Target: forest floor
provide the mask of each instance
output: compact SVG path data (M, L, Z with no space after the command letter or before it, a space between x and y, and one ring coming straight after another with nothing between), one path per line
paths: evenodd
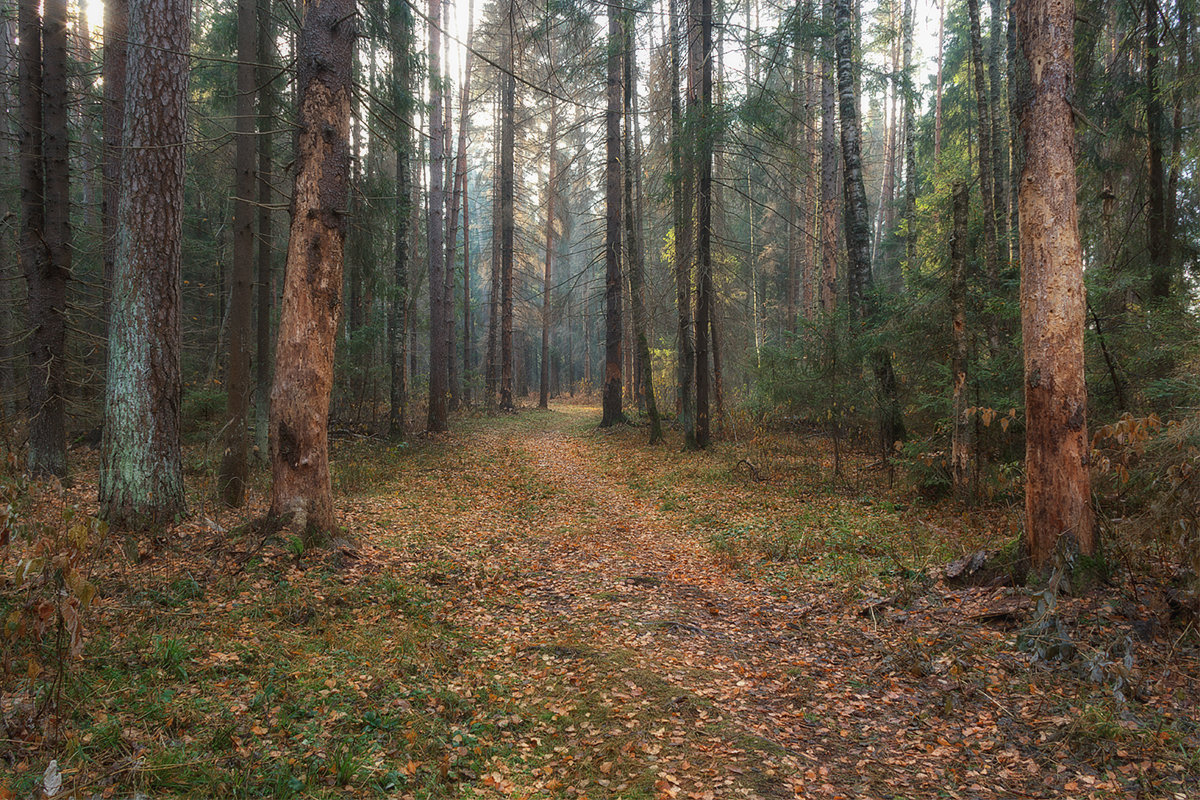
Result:
M597 429L598 408L565 404L493 419L464 416L450 434L398 445L367 439L340 439L334 447L335 497L348 537L328 550L305 552L298 540L233 528L255 511L217 513L198 490L190 519L156 542L110 538L90 566L99 596L85 622L83 657L66 663L58 714L36 714L37 690L58 667L51 654L12 650L1 695L0 798L38 796L61 783L58 796L602 798L1183 798L1200 796L1200 641L1193 626L1172 619L1156 589L1120 577L1042 610L1030 590L951 586L939 578L947 561L1012 537L1011 512L925 503L884 486L883 472L851 458L858 483L833 478L826 441L775 433L698 454L645 445L646 428ZM94 509L94 467L78 469L72 489L33 488L17 515L62 522L65 508ZM190 480L203 485L207 459L194 453Z

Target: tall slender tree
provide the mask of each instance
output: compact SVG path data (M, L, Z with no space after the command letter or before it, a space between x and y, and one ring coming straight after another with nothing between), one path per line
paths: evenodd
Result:
M624 43L620 9L611 5L608 9L608 24L605 132L606 150L605 173L605 328L605 371L603 387L601 427L607 427L626 421L622 409L622 285L621 262L621 102L622 90L621 55Z
M683 115L680 86L680 51L682 46L677 0L669 0L669 55L671 94L671 148L673 247L672 253L676 292L677 330L678 344L677 389L680 400L679 422L683 430L685 449L695 449L695 359L692 314L691 246L692 242L691 186L691 157L686 158L683 131Z
M500 362L500 409L511 410L515 408L513 388L513 282L515 251L515 235L514 182L516 57L515 24L516 13L515 0L508 0L506 16L506 46L507 68L501 76L502 93L501 102L500 190L499 194L500 212L500 253L501 259L499 295L500 301L499 358Z
M410 52L413 35L411 9L403 0L390 0L390 10L393 105L397 122L395 128L395 170L396 200L393 269L394 286L389 301L388 326L388 345L390 376L389 434L394 438L403 438L407 419L407 360L409 289L409 249L408 232L411 210L410 165L412 110L412 88L410 84Z
M445 130L441 65L441 35L443 0L429 0L428 55L430 105L429 122L429 156L430 160L427 233L428 267L430 286L430 361L427 429L431 432L442 432L448 430L448 376L447 327L449 316L446 306L445 276L444 217Z
M272 16L272 0L257 0L258 33L257 37L258 129L258 212L256 306L255 407L255 444L259 460L265 462L268 453L269 401L271 370L271 311L273 303L272 281L274 246L272 174L274 170L275 78L273 43L275 32Z
M689 95L689 113L696 128L696 155L694 165L696 177L696 259L697 281L696 342L696 441L699 448L707 447L710 442L710 386L712 374L710 367L710 345L713 339L712 314L712 234L713 139L715 123L713 117L713 79L712 8L711 0L690 0Z
M230 277L229 322L229 353L225 384L226 392L226 411L223 429L223 452L218 475L218 491L223 502L230 507L239 507L244 503L248 469L248 430L251 389L251 338L255 232L254 228L255 158L255 110L257 47L256 0L237 0L237 69L236 73L233 250L232 273Z
M180 435L181 372L180 304L185 162L184 144L187 136L188 62L191 8L189 0L129 0L127 85L114 270L100 483L100 513L114 525L133 529L168 525L185 512Z

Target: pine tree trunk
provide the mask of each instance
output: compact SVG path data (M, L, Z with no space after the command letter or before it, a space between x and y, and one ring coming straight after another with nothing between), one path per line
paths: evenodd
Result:
M695 448L695 397L694 392L695 360L691 305L691 244L692 240L691 207L691 158L684 159L683 121L679 82L681 37L676 0L669 0L669 36L671 84L671 133L672 207L674 231L673 246L673 267L676 289L677 333L678 340L677 389L680 399L679 422L684 434L685 449Z
M935 128L934 165L935 171L940 162L942 143L943 117L942 109L943 87L943 74L945 51L944 47L945 7L948 0L938 0L939 16L935 99Z
M977 105L978 141L978 169L983 217L985 275L989 291L996 292L998 288L998 260L992 162L992 127L986 78L983 66L979 0L968 0L972 64ZM989 339L994 349L998 341L995 320L990 318L986 321Z
M101 246L104 281L102 292L102 325L107 335L110 320L111 288L113 283L116 242L116 220L119 196L125 97L128 21L128 0L107 0L104 4L103 45L103 102L102 135L103 144L101 220L102 236Z
M448 397L447 344L446 330L449 316L446 310L444 216L445 133L443 111L443 93L441 69L441 39L440 35L442 0L429 0L429 45L428 58L430 95L429 130L429 182L427 237L430 310L429 352L430 358L427 431L442 432L447 430Z
M1003 35L1002 12L1002 0L989 0L991 12L988 53L989 99L992 127L990 138L994 219L997 241L997 258L1004 264L1008 264L1011 259L1005 234L1008 228L1007 210L1008 206L1008 193L1006 187L1008 172L1005 168L1004 143L1008 137L1005 127L1003 80L1001 69L1001 56Z
M498 360L499 330L499 309L501 266L501 178L500 161L501 139L501 85L504 75L498 72L496 99L494 105L493 141L494 145L493 164L493 184L491 217L492 239L489 290L489 312L486 348L485 381L486 407L490 414L496 408L499 380Z
M507 18L507 72L502 76L503 90L502 102L500 170L501 174L500 208L501 214L501 282L500 287L501 309L500 332L500 409L515 410L513 390L514 371L513 324L513 289L515 246L515 221L514 217L515 167L514 160L515 138L515 0L509 0Z
M470 366L467 348L469 308L469 243L466 226L467 127L470 114L470 92L473 56L474 0L468 4L468 30L465 44L466 58L461 94L452 200L449 215L449 233L447 239L447 305L449 310L447 330L448 359L451 409L456 409L467 402L465 387ZM463 247L464 315L463 331L464 335L464 357L460 374L456 357L453 285L454 264L456 260L458 227L458 212L461 205L463 212L463 225L464 243Z
M35 477L66 476L65 420L66 290L70 267L69 194L69 166L67 128L66 65L66 0L50 0L44 4L42 30L36 29L36 7L25 14L21 24L23 56L26 35L42 38L41 71L36 79L41 91L29 101L41 104L39 125L28 134L41 138L39 162L33 168L44 170L38 199L40 223L35 233L42 243L30 247L38 254L26 263L30 333L28 469ZM22 101L29 88L22 79ZM26 24L32 14L34 26ZM23 58L22 67L30 71Z
M394 439L404 438L408 416L407 355L408 310L410 306L409 287L409 253L408 222L412 214L410 168L412 110L413 104L410 74L410 53L413 36L411 11L405 3L394 2L391 7L390 19L392 42L392 81L393 103L397 120L394 143L396 164L395 171L396 196L395 237L393 260L393 289L389 304L388 327L388 346L390 369L389 414L389 435Z
M1084 325L1085 295L1076 205L1075 130L1070 100L1074 94L1073 32L1075 9L1073 0L1015 0L1015 18L1025 65L1036 65L1025 78L1030 85L1018 94L1024 101L1019 117L1025 156L1019 192L1022 330L1024 345L1026 421L1026 538L1033 568L1045 571L1059 550L1090 555L1097 550L1097 538L1090 501L1089 460L1090 448L1086 425L1087 392L1084 371Z
M271 402L271 431L272 467L271 514L301 531L307 544L319 544L336 530L328 458L328 417L338 319L340 313L350 171L350 111L355 30L354 0L326 0L306 7L298 47L298 125L297 171Z
M952 419L951 474L955 495L961 500L967 499L970 476L969 431L967 408L968 335L966 327L967 218L969 193L966 184L959 182L953 185L953 223L950 242L952 279L950 289L952 337Z
M712 98L713 54L711 23L712 11L711 0L691 0L692 31L689 63L689 111L697 130L697 156L695 160L697 208L696 252L697 262L696 369L696 441L698 447L705 448L710 442L710 347L712 304L712 214L713 136Z
M634 192L635 184L634 174L641 168L632 140L632 134L636 126L636 109L634 98L637 92L636 50L634 44L635 11L627 10L624 15L625 40L624 53L624 79L623 83L625 123L624 132L625 174L625 231L629 246L630 259L628 265L629 284L634 335L633 339L641 397L650 421L650 444L655 444L663 440L662 428L653 387L652 364L648 341L641 239L637 228Z
M1165 134L1159 77L1158 3L1154 0L1145 0L1145 39L1146 115L1148 154L1147 246L1149 259L1151 297L1161 299L1169 296L1171 287L1170 243L1167 234L1165 179L1163 159Z
M557 156L557 134L558 116L556 99L551 96L550 119L548 137L548 177L546 189L547 200L546 215L544 272L541 317L542 322L539 394L539 408L548 409L550 372L549 368L550 338L549 333L551 308L550 299L552 283L552 270L554 250L554 227Z
M273 173L275 111L274 62L273 46L275 30L272 20L272 0L257 0L258 32L257 49L259 66L257 72L259 99L258 130L258 236L255 386L255 448L258 460L265 462L269 451L269 399L271 380L271 311L273 303L272 281L274 242L273 217L271 206L273 199L272 177Z
M16 322L13 312L17 305L14 295L21 248L17 226L6 223L0 231L0 333L0 414L3 424L7 425L15 411L16 380L13 343L17 337ZM6 187L19 185L19 167L13 156L13 144L16 140L16 132L10 124L15 121L15 115L7 112L17 111L11 89L17 85L17 76L13 74L17 49L16 40L17 28L16 19L8 0L0 0L0 106L6 113L0 117L0 174L0 180ZM0 219L10 219L9 191L0 191Z
M624 41L620 16L616 7L609 7L609 17L605 124L606 146L605 191L605 269L606 307L605 372L603 388L601 428L626 421L622 409L622 311L621 236L621 95L622 91L621 54Z
M127 93L117 221L117 236L100 479L100 514L116 527L135 529L169 525L185 513L180 436L181 372L180 300L184 195L190 4L189 0L130 0L128 11Z
M248 474L248 415L250 403L250 349L255 231L252 198L254 194L254 157L255 153L254 116L256 45L255 0L237 0L237 22L238 62L236 78L233 250L230 299L229 354L226 376L226 412L223 430L223 453L217 479L217 489L222 500L229 508L243 505Z

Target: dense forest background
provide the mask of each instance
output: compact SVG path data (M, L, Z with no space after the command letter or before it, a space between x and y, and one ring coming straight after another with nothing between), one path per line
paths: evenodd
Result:
M855 16L854 53L877 310L862 331L847 328L842 209L836 115L830 92L832 14L817 4L721 3L714 10L713 112L703 126L712 148L712 299L714 427L723 436L747 436L759 425L819 425L855 443L875 441L874 382L854 365L877 344L891 350L905 437L897 455L911 478L931 491L950 483L954 355L962 348L971 496L1002 494L1020 469L1023 428L1015 185L1020 163L1014 26L1002 4L864 3ZM514 3L447 7L442 64L429 63L428 9L364 4L356 53L344 305L338 336L332 415L337 428L371 433L387 428L390 402L411 426L426 417L431 353L427 221L430 174L430 75L439 76L446 219L447 313L451 319L449 406L487 407L498 396L497 283L498 263L504 74L514 74L512 168L514 185L511 350L512 392L523 399L547 380L550 396L598 390L604 350L603 114L606 43L603 9L567 3ZM1076 26L1078 195L1088 297L1086 344L1090 416L1097 430L1125 415L1167 421L1194 405L1195 121L1195 18L1184 0L1175 4L1082 4ZM257 441L265 451L266 399L286 237L293 149L296 8L262 2L240 21L235 3L195 8L192 24L182 278L184 421L193 436L226 411L229 375L230 339L253 329ZM66 28L66 113L71 264L66 296L63 392L71 442L100 424L106 354L105 192L105 37L99 4L70 5ZM644 263L644 324L658 409L676 409L678 334L673 242L672 89L686 93L690 66L671 56L671 10L663 3L628 8L629 160L635 172L629 204L636 213L625 259ZM17 29L15 3L3 9L3 291L0 390L10 438L28 409L30 318L21 312L26 289L18 268ZM240 239L235 218L238 133L253 135L252 234ZM624 302L626 404L644 408L630 301ZM952 188L967 186L963 279L952 280ZM238 25L254 27L252 95L237 93ZM397 198L397 132L403 137L408 203ZM239 249L257 248L251 283L234 268ZM397 371L388 347L397 340L407 366ZM956 303L961 303L962 341L953 332ZM408 250L398 274L397 241Z

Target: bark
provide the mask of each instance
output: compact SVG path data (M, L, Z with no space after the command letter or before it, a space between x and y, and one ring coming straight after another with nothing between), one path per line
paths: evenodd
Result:
M500 348L500 409L514 410L513 381L513 281L515 250L514 191L515 92L515 0L509 0L507 18L507 70L502 77L503 89L501 123L500 181L501 251L500 297L501 301Z
M492 228L489 291L489 314L486 347L485 383L486 405L489 412L495 411L499 380L498 368L499 310L501 268L500 189L502 184L500 166L501 135L500 92L498 88L494 111L494 127L492 140L494 144L493 165L493 183L491 224ZM497 85L501 83L503 76L497 73Z
M1192 94L1188 89L1182 88L1190 79L1190 56L1191 9L1189 2L1178 2L1177 45L1177 63L1173 117L1171 128L1171 152L1165 199L1166 230L1165 234L1169 250L1174 250L1178 225L1178 186L1183 166L1182 159L1183 134L1185 122L1185 102Z
M6 223L0 231L0 288L0 412L3 416L3 424L7 425L16 408L15 400L16 384L13 343L18 335L13 312L17 304L13 295L13 288L16 284L16 269L19 265L21 246L16 226ZM0 4L0 108L4 112L0 119L0 178L6 187L19 185L19 174L10 173L10 165L19 171L12 149L17 137L9 122L16 121L12 112L15 108L11 91L18 84L13 71L16 53L16 19L8 0L3 0ZM0 192L0 219L8 220L12 211L9 202L9 191Z
M36 0L20 0L18 6L19 64L17 133L18 137L21 220L19 239L19 263L29 289L28 300L32 301L34 289L40 285L40 277L48 270L49 258L44 237L45 219L44 201L45 197L43 146L41 132L43 128L41 26ZM32 308L29 321L37 323ZM30 416L36 413L36 407L30 406ZM32 350L29 357L34 360Z
M111 288L113 284L116 237L116 218L119 201L119 195L125 97L127 50L128 0L107 0L104 5L103 46L103 107L102 130L103 147L101 220L102 224L102 252L104 280L102 303L102 324L107 332L110 319Z
M258 119L258 236L255 384L255 449L258 460L265 462L269 449L269 399L271 380L271 311L273 302L272 269L274 246L273 217L271 206L273 200L272 181L274 148L272 131L275 124L275 101L273 44L275 31L272 21L272 0L257 0L258 34L257 49L259 66L257 72L259 104Z
M397 120L394 145L396 164L395 182L396 190L395 244L393 258L393 290L389 302L388 329L388 347L390 370L389 413L389 436L403 439L408 416L407 365L407 343L409 296L409 253L408 224L412 211L409 165L411 145L412 102L410 72L410 54L412 38L412 18L408 5L400 0L391 0L390 19L392 42L392 81L393 103Z
M835 310L837 294L838 236L838 213L837 188L839 152L836 113L836 96L834 72L834 63L828 56L821 64L821 93L822 113L821 136L821 178L820 199L821 279L820 296L821 308L827 314ZM833 16L833 0L824 0L823 12L826 28L832 30ZM826 53L832 53L834 47L825 47Z
M876 317L870 258L870 234L868 211L863 183L861 160L861 136L853 73L853 50L850 0L835 0L835 33L844 182L846 247L848 254L848 301L850 317L857 327L874 321ZM885 461L889 458L895 442L904 438L904 429L898 402L898 389L888 348L882 345L872 352L870 358L880 395L879 417L881 454Z
M991 139L991 159L994 216L997 240L997 258L1006 265L1011 259L1005 234L1008 228L1007 210L1008 206L1008 193L1006 187L1008 172L1005 168L1004 143L1008 137L1005 128L1003 81L1001 70L1001 55L1003 35L1002 12L1002 0L989 0L991 13L988 51L989 101L992 126Z
M557 128L558 118L556 101L552 96L551 101L548 141L549 152L548 177L546 189L547 197L545 240L544 280L543 280L541 348L539 394L539 408L548 409L549 390L550 314L550 299L552 283L552 270L554 250L554 225L557 158Z
M302 532L307 544L319 544L335 530L328 456L328 418L336 334L340 315L350 169L350 112L355 21L354 0L321 0L306 7L298 47L298 126L297 170L271 401L272 516L283 519Z
M854 89L851 0L835 0L835 25L837 73L843 166L844 218L848 263L848 301L851 317L856 320L863 315L867 292L871 285L871 274L869 212L863 183L861 153L861 136L858 113L858 96Z
M697 127L697 154L695 162L697 209L696 251L697 265L696 362L696 441L698 447L705 448L710 442L710 374L709 364L712 308L712 217L713 135L712 103L713 55L711 22L712 14L711 0L691 0L692 30L690 56L689 110ZM699 91L698 99L695 90L697 82Z
M938 0L939 16L937 55L935 102L935 129L934 164L935 170L940 162L942 141L943 119L942 107L943 85L945 5L948 0Z
M635 213L634 188L634 173L640 169L640 163L633 145L631 135L635 127L636 107L633 101L637 91L636 80L636 50L634 46L634 12L630 9L625 15L624 109L625 113L624 141L625 163L625 231L629 244L630 257L628 267L632 317L634 332L634 348L638 364L637 372L642 397L651 428L649 443L655 444L663 440L662 428L653 387L652 364L647 331L648 323L645 305L644 268L641 241L635 220L641 213Z
M1007 89L1007 99L1009 122L1010 156L1009 167L1009 225L1006 235L1009 241L1010 258L1018 256L1019 240L1019 212L1018 207L1019 179L1023 161L1021 137L1018 119L1017 79L1018 65L1018 52L1015 13L1010 4L1008 13L1007 40L1007 58L1009 78Z
M464 393L465 380L469 365L465 342L461 379L456 356L453 281L457 247L458 212L461 205L464 213L464 340L466 339L467 317L469 313L469 293L466 288L469 283L468 269L469 259L467 252L469 245L466 235L466 218L467 126L470 114L470 88L471 84L474 4L473 0L468 5L468 31L465 45L466 59L461 94L453 186L448 220L446 285L448 314L447 327L447 343L450 401L452 411L465 402ZM447 119L449 119L449 104L447 96Z
M1016 0L1015 16L1029 87L1021 93L1020 124L1025 155L1019 193L1020 222L1021 300L1026 406L1026 540L1034 569L1046 570L1059 550L1090 555L1097 550L1097 538L1090 501L1089 446L1086 425L1086 390L1083 347L1085 296L1076 204L1075 135L1071 101L1074 89L1073 32L1075 9L1073 0Z
M180 301L184 194L190 3L186 0L131 0L128 7L128 76L116 248L100 481L100 514L115 526L133 529L165 526L185 513L180 440Z
M950 288L952 339L952 419L951 474L955 494L961 501L967 498L970 476L969 429L967 407L968 336L966 326L967 219L969 194L966 184L959 182L953 185L953 222L950 244L952 279Z
M427 428L428 432L443 432L447 430L448 397L447 344L446 332L449 316L446 306L444 216L445 131L443 113L443 93L441 69L441 39L440 35L442 0L429 0L428 15L430 22L428 27L429 43L428 55L430 96L429 132L429 181L427 237L430 314L429 352L430 356Z
M998 284L998 260L992 162L992 128L986 79L983 65L979 0L968 0L968 7L970 26L971 54L977 106L978 140L978 173L980 185L983 220L985 277L990 291L995 292ZM994 319L987 319L988 335L994 349L998 341Z
M446 252L444 270L445 340L448 409L452 411L459 408L459 379L455 341L456 325L455 292L455 259L457 247L457 226L459 203L458 160L453 153L452 90L449 44L448 38L443 58L444 68L443 94L446 196L446 215L444 220ZM449 0L443 0L443 10L444 24L448 24L450 19ZM464 113L460 113L460 120L465 120Z
M903 216L905 223L905 268L910 269L916 268L917 221L916 217L917 175L915 145L916 132L915 109L916 99L912 76L912 58L915 5L912 0L905 0L903 36L903 64L902 82L904 100L905 197ZM898 290L903 289L904 273L898 270Z
M42 171L35 200L38 210L28 212L27 225L37 217L37 228L27 227L26 236L39 238L39 245L27 239L30 256L25 262L30 333L28 469L35 477L66 476L65 419L64 395L65 387L66 293L70 267L69 196L66 83L66 1L52 0L45 4L42 28L38 31L35 6L27 11L21 2L22 78L20 89L24 116L29 113L25 104L41 104L37 126L22 130L22 135L41 139L35 161L23 167ZM36 68L27 63L25 37L42 38L41 69L35 77ZM37 94L26 95L36 85ZM28 87L24 76L31 75ZM23 155L34 155L23 149Z
M473 317L471 309L471 247L469 217L469 175L464 172L462 205L463 225L463 366L462 403L469 407L471 403L471 386L473 375L472 351L473 347Z
M230 286L229 356L226 374L226 412L223 430L223 453L217 478L218 494L227 506L237 508L244 503L248 469L250 386L250 352L255 231L252 198L255 189L254 160L255 150L254 111L256 47L255 0L237 0L237 21L238 63L236 77L233 247Z
M680 398L679 422L683 430L686 450L695 448L695 401L694 388L695 360L691 306L691 270L690 247L692 234L690 162L685 166L682 111L680 92L680 32L676 0L669 0L671 96L671 146L673 237L673 266L676 288L677 331L678 341L677 388Z
M606 342L601 427L608 427L625 421L622 409L622 308L621 241L621 174L620 170L622 78L621 74L622 26L618 9L610 7L608 11L609 18L605 126L606 143L605 198L606 211L605 232Z
M1161 299L1169 296L1171 287L1171 267L1170 244L1167 234L1165 178L1163 161L1165 141L1163 111L1159 81L1159 51L1158 26L1159 10L1157 0L1145 0L1145 45L1146 113L1149 178L1148 182L1147 229L1147 242L1150 276L1150 293L1153 298Z

